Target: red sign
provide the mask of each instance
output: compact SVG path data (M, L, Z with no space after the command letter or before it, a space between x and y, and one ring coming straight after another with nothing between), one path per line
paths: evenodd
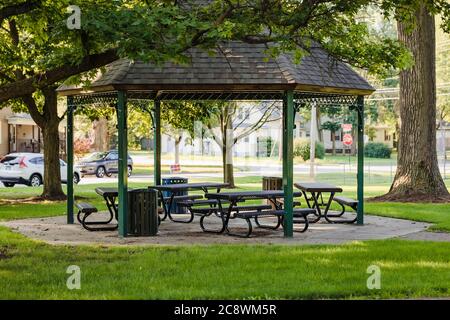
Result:
M342 131L345 133L346 132L351 132L352 130L352 124L341 124Z
M174 165L170 165L170 172L173 173L179 173L181 172L181 168L180 164L176 164Z
M353 142L353 140L352 135L347 133L348 134L344 134L343 139L343 144L347 146L351 146Z

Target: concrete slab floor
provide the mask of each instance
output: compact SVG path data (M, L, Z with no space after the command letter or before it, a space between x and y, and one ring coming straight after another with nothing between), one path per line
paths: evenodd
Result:
M65 215L56 217L27 219L0 222L0 224L9 228L30 238L40 240L52 244L64 244L75 245L84 244L107 245L197 245L220 244L284 244L291 245L314 244L339 244L352 241L377 240L393 238L402 238L409 239L450 241L449 233L433 237L433 232L423 232L432 224L375 216L365 216L365 225L361 226L345 224L335 224L321 223L311 224L307 232L303 233L295 232L293 238L289 239L283 238L283 229L270 230L255 228L251 238L242 238L220 234L205 233L200 229L198 216L191 224L176 223L169 221L162 221L158 235L153 237L132 237L120 238L117 231L90 232L82 228L80 224L67 225ZM230 229L234 232L244 233L245 221L238 219L230 221ZM208 220L208 227L218 229L221 221L216 217L212 217ZM271 218L265 218L264 222L271 223Z

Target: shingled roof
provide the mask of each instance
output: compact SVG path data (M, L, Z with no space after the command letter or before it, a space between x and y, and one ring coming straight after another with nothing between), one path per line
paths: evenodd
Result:
M230 42L217 47L216 53L212 55L199 48L190 49L187 54L192 62L188 65L181 65L173 63L167 63L162 66L124 59L117 60L106 67L107 71L91 84L88 91L135 90L205 91L214 90L241 91L251 91L284 90L291 89L304 92L324 92L328 93L368 95L375 90L369 83L349 66L331 57L326 51L319 47L311 48L310 54L302 58L299 64L295 63L289 54L283 54L276 58L269 58L265 52L267 46L263 44L249 44L241 42ZM63 86L59 90L62 95L68 95L83 92L83 88L67 87Z

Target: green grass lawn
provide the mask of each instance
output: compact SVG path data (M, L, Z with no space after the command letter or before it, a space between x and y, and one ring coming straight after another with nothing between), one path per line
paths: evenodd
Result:
M244 299L339 298L392 298L450 296L450 243L432 243L394 240L359 242L336 246L326 245L293 246L269 245L228 245L160 247L137 247L53 246L30 240L0 227L0 299L117 299L121 298L140 299ZM71 264L81 267L81 290L68 290L66 286L67 276L66 270ZM366 271L369 265L378 265L381 270L381 290L367 290L366 282L369 275Z
M343 245L315 245L299 246L265 245L160 246L138 247L70 246L53 246L28 239L0 226L0 299L62 299L66 298L85 299L125 298L142 299L205 299L326 298L393 298L450 296L450 243L439 243L420 241L394 240L356 242ZM17 201L39 195L42 188L1 188L0 193L0 220L34 217L56 216L66 213L65 202L54 203ZM450 231L450 204L420 204L374 203L367 202L366 213L431 222L437 230ZM74 188L77 195L96 205L102 210L106 210L103 199L94 192L96 186L110 186L114 184L104 182L94 185L79 185ZM342 184L342 174L317 175L318 180L343 185L345 195L355 197L356 185L354 177L347 179L348 184ZM82 275L81 290L68 290L66 286L67 275L66 270L69 265L78 265L81 269ZM372 176L371 185L366 187L366 196L370 197L386 192L389 185L387 176ZM381 290L367 290L367 267L373 264L379 266L382 273ZM241 190L261 189L261 176L236 178L236 182ZM130 183L130 187L146 187L149 183ZM297 175L295 180L307 180L307 175ZM216 178L209 181L221 181Z

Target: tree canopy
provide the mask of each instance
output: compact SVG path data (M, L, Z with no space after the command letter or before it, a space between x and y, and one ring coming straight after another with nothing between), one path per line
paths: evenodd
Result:
M57 2L49 0L24 1L21 10L15 1L7 1L0 6L1 18L0 40L3 45L0 49L0 102L32 94L38 90L73 76L72 81L80 81L79 75L105 65L121 57L159 63L169 60L188 63L187 49L194 46L213 48L217 41L235 39L253 43L278 43L270 47L268 53L275 54L281 51L292 51L298 59L307 53L311 45L318 43L338 58L374 72L381 72L394 66L403 66L407 64L409 55L405 49L394 40L371 35L365 23L357 20L357 12L372 1L358 1L340 0L334 1L314 0L301 2L292 0L215 0L206 5L204 1L126 0L113 1L77 0L62 0ZM81 28L73 30L67 28L66 21L69 16L66 9L70 5L78 5L81 10Z

